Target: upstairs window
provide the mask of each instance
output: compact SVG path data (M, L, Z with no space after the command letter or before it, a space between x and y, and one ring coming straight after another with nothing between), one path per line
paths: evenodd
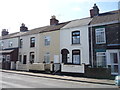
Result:
M105 28L97 28L96 30L95 28L96 34L96 44L101 44L106 43L105 30Z
M73 31L72 34L72 44L80 44L80 31Z
M35 37L31 37L30 40L30 47L35 47Z
M23 46L23 39L20 39L20 48L24 47Z
M9 45L7 46L12 47L13 46L13 42L11 41L9 41Z
M4 42L2 41L0 41L0 50L4 49L3 48L3 46Z
M50 44L50 37L46 36L48 37L45 37L45 46L51 45Z

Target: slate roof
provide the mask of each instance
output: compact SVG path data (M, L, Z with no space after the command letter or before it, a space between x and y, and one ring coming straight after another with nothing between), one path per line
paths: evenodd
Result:
M97 16L94 17L90 24L91 25L97 24L106 23L114 21L118 21L120 17L120 11L118 10L114 10L116 11L105 12L107 13L102 13Z
M15 35L19 33L20 32L14 32L16 33L12 33L4 36L0 36L0 41L2 39L6 39L11 38Z
M41 33L53 31L60 30L60 28L61 28L68 23L70 22L63 22L65 23L60 23L57 25L44 26L44 27L37 28L24 32L19 32L13 33L3 36L0 37L0 39L4 39L15 38L16 37L29 35Z
M53 31L59 30L63 27L71 21L67 22L60 23L57 25L53 25L49 26L45 29L39 32L41 33Z
M88 17L86 18L84 18L71 21L69 24L65 25L62 29L71 28L78 27L86 25L88 25L92 19L93 18Z

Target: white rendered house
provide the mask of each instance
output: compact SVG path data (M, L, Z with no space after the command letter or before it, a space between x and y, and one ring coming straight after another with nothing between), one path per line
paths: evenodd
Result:
M61 72L78 73L83 73L85 72L84 68L85 70L85 65L88 65L89 63L89 43L88 26L89 22L93 19L91 18L82 18L84 19L80 19L74 20L69 23L60 30L60 50L61 54L60 55L60 59L62 64L61 65Z

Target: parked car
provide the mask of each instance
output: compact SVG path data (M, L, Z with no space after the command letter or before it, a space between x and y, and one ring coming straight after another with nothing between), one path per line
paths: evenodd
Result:
M115 85L119 87L120 89L120 75L119 75L115 77Z

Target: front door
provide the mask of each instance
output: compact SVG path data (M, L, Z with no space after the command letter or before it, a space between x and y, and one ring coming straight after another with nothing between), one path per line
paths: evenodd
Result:
M61 50L62 58L62 63L66 64L68 61L68 57L69 51L67 49L63 49Z
M119 58L120 60L119 56L119 52L110 52L110 56L111 66L111 73L117 75L119 71L119 60L120 62Z
M26 62L27 60L27 56L25 54L23 57L23 64L24 64L28 63Z

